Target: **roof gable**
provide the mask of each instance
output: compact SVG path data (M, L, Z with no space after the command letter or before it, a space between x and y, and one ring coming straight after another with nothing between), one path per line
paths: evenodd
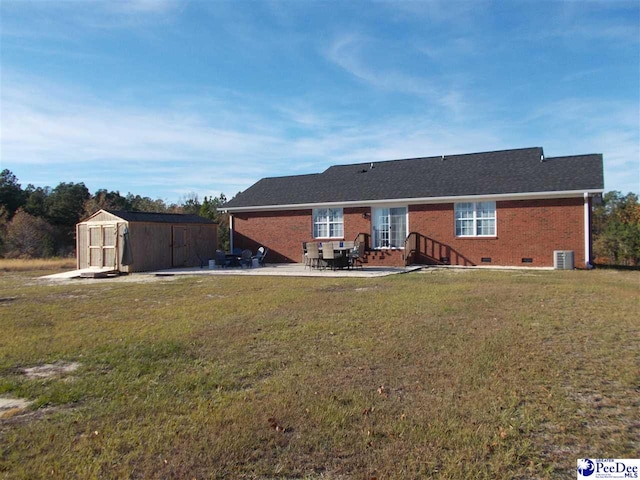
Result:
M121 218L106 210L100 209L89 216L83 219L81 219L81 223L89 221L116 221L121 220Z
M545 158L541 147L529 148L468 154L418 158L331 166L321 174L267 178L261 180L226 204L224 208L237 208L330 203L485 195L495 195L603 189L602 154L597 154L550 158Z

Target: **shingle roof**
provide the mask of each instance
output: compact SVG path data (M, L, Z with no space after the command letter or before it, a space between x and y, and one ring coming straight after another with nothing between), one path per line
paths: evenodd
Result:
M197 215L191 214L158 213L105 210L109 213L118 217L126 221L133 222L165 223L182 224L214 224L216 222Z
M321 203L398 199L544 192L600 190L604 188L602 155L598 154L558 157L543 157L542 147L467 154L418 158L346 165L336 165L319 174L266 178L262 179L227 203L224 208L235 208L257 206L297 205Z

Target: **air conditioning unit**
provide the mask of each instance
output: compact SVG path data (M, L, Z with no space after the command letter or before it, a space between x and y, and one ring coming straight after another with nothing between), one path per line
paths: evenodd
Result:
M554 269L567 270L574 270L574 251L565 251L555 250L554 253Z

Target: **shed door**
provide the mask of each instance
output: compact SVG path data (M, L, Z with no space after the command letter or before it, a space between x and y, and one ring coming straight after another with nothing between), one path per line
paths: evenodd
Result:
M187 259L187 229L183 226L172 226L172 266L176 267L185 266Z
M89 266L102 268L105 267L112 267L116 268L117 264L117 229L116 225L88 225L88 230Z

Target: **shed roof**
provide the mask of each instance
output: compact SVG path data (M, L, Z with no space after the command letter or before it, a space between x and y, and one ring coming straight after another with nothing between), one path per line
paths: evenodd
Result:
M594 154L545 158L541 147L466 154L428 157L333 166L317 174L264 178L228 202L224 207L232 211L236 208L366 201L421 198L573 191L589 191L604 189L602 154Z
M106 212L123 220L130 222L165 223L178 224L215 224L216 222L197 215L191 214L162 213L148 212L120 211L103 209L90 217L87 220L99 213L101 211Z

